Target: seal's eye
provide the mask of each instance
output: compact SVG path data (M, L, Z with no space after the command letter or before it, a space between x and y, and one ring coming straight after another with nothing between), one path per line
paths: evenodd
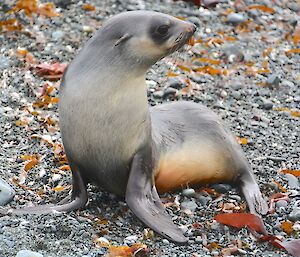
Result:
M159 35L163 36L167 35L167 34L169 30L169 25L163 25L159 26L156 30L156 31Z

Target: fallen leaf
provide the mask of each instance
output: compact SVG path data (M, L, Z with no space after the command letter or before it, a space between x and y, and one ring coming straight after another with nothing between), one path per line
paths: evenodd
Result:
M280 171L285 174L291 174L297 177L300 177L300 170L293 170L285 169Z
M130 247L128 246L111 246L108 248L109 252L106 256L107 257L131 257L136 256L137 253L139 253L139 256L147 256L148 250L146 245L142 244L135 244ZM140 255L143 253L144 253L144 255Z
M262 5L252 5L247 8L249 9L255 9L260 10L264 12L271 13L271 14L275 13L275 10L269 7Z
M51 63L44 63L34 66L35 70L36 68L37 75L50 80L59 80L63 75L65 68L66 70L67 65L66 63L62 63L55 62Z
M87 11L95 11L96 10L95 6L92 5L87 3L88 4L84 4L82 7L82 9L86 10Z
M268 234L267 233L262 220L261 219L261 218L253 214L247 213L223 213L225 214L220 214L216 215L214 219L218 222L225 225L237 228L249 227L256 231L256 232L264 234Z
M293 229L293 227L292 229L294 223L289 221L286 221L282 222L280 226L283 230L283 231L289 235L292 233Z
M297 26L295 29L293 36L293 41L294 45L297 45L300 41L300 26Z

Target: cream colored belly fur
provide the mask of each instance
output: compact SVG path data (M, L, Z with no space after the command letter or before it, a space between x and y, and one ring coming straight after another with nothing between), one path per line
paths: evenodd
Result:
M203 144L203 141L200 148L195 143L185 144L179 149L175 149L160 156L157 171L155 177L155 184L157 189L161 193L194 185L231 181L235 175L234 165L230 163L230 156L226 156L226 152L219 147L208 144Z

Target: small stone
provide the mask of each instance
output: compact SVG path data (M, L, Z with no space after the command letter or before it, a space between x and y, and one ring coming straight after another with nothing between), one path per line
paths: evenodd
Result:
M164 97L166 98L167 97L176 95L177 91L175 88L170 87L164 90Z
M240 62L244 60L244 54L242 50L239 46L232 44L228 44L222 47L223 57L225 57L226 61L230 63Z
M246 17L244 15L237 13L230 13L227 17L227 22L231 23L236 25L245 21L246 21Z
M237 201L241 201L241 197L238 195L229 195L230 198Z
M233 99L234 97L236 100L240 100L241 98L241 93L237 91L236 91L232 92Z
M163 239L162 242L164 244L169 244L169 241L167 239Z
M182 210L183 209L188 209L192 211L193 212L196 210L197 206L197 205L194 200L189 200L191 201L185 201L181 203Z
M82 29L83 31L88 33L92 33L93 32L93 28L89 26L85 25L82 27Z
M276 207L281 208L282 207L286 208L288 206L288 202L284 200L280 200L276 202Z
M164 92L160 90L159 91L155 91L153 94L153 97L157 99L159 99L163 98L164 94Z
M239 83L234 83L230 85L231 88L235 90L238 90L243 88L243 84Z
M3 243L4 241L6 245L10 248L14 247L15 246L15 242L11 240L5 239L3 239Z
M4 56L0 56L0 70L3 70L10 67L10 59Z
M20 251L19 251L15 257L43 257L43 255L39 253L28 250L22 250Z
M269 75L266 82L269 86L273 86L273 87L277 88L279 87L280 79L276 74L273 74Z
M198 198L198 202L199 201L201 205L206 206L208 202L212 200L211 197L207 196L200 195Z
M298 179L298 178L291 174L285 174L286 179L287 177L289 187L292 188L296 188L297 190L300 186Z
M188 189L184 189L182 192L183 195L187 197L191 197L195 195L195 190L191 188L186 188Z
M233 188L228 184L215 184L211 186L211 187L217 191L217 192L222 193L222 194L227 192L231 190Z
M288 215L288 219L291 221L299 221L300 219L300 209L299 207L295 207L297 208L294 208L290 214Z
M184 85L180 80L173 78L169 78L168 81L167 85L169 85L167 86L173 88L177 89L181 89L185 86Z
M60 41L64 36L64 32L60 30L59 30L52 32L52 39L55 41Z
M139 238L135 235L131 236L129 236L124 239L124 242L127 243L133 243L137 241L138 239Z
M273 108L273 104L271 100L263 98L264 97L260 97L258 101L258 103L260 107L261 108L267 110L271 110Z
M3 179L0 178L0 206L3 206L8 203L12 200L15 194L15 192L10 185L6 183Z
M204 242L203 241L201 236L197 236L195 239L195 242L200 243Z

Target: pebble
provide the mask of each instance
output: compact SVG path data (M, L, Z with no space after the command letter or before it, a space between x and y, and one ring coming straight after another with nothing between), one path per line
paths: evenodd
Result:
M280 79L276 74L272 74L268 76L266 83L271 86L275 86L273 87L277 88L279 87Z
M297 208L294 208L290 214L288 215L288 219L295 222L295 221L299 221L300 219L300 209L299 207L295 207Z
M175 88L170 87L164 90L164 97L166 98L167 97L176 95L177 91Z
M4 56L0 56L0 70L2 70L10 67L10 60L9 58Z
M282 207L286 208L288 206L288 202L284 200L280 200L276 202L276 207L281 208Z
M6 245L10 248L14 247L15 246L15 242L11 240L7 239L3 239L3 243L4 241Z
M263 109L267 110L271 110L273 108L273 104L271 100L263 98L262 97L260 103L259 101L259 106Z
M234 44L228 44L222 47L222 51L227 61L230 63L240 62L244 60L244 54L240 47Z
M245 21L246 21L246 17L242 14L238 13L230 13L227 17L227 22L231 23L236 25L241 23Z
M195 195L195 190L191 188L186 188L188 189L184 189L182 192L183 195L187 197L191 197Z
M129 236L124 239L124 242L127 243L133 243L137 241L138 240L138 236L134 235L133 236Z
M218 192L224 194L222 193L226 193L232 189L231 185L227 184L223 184L219 183L221 184L212 184L214 185L210 186Z
M88 33L92 33L94 31L92 27L86 25L85 24L82 28L83 31Z
M184 84L179 80L175 78L169 78L167 83L168 87L174 88L177 89L182 89L183 86L184 88Z
M164 92L160 90L159 91L155 91L153 94L153 97L157 99L159 99L163 98L164 94Z
M19 251L15 257L43 257L43 255L39 253L28 250L22 250L20 251Z
M52 35L51 36L54 41L59 41L64 38L64 34L65 35L63 31L59 30L52 32Z
M201 205L206 206L208 202L209 202L213 199L209 196L205 196L201 195L197 197L198 201L199 203L200 201Z
M291 174L285 174L286 179L287 177L289 187L292 188L296 188L297 190L300 186L298 179L298 178Z
M15 192L9 184L1 178L0 179L0 206L3 206L10 202L13 198L15 194Z
M188 209L192 211L193 212L196 210L197 206L196 202L193 200L189 200L191 201L185 201L181 203L182 210L183 209Z
M234 97L236 100L240 100L241 98L241 93L237 91L236 91L232 92L233 99Z
M163 239L162 242L164 244L169 244L169 241L167 239Z
M238 195L229 195L229 199L230 198L237 201L241 201L241 197Z
M233 89L236 90L242 89L244 87L243 84L239 83L233 83L229 86Z

